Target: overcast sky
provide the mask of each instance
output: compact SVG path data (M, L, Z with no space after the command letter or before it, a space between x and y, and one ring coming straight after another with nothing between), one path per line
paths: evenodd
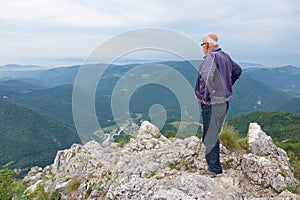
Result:
M236 0L183 0L133 0L129 1L119 0L0 0L0 65L11 63L24 64L41 64L54 65L66 58L73 58L79 65L80 59L85 59L98 45L115 35L134 29L146 27L155 27L171 29L182 33L200 43L203 35L211 32L219 34L221 47L226 51L238 62L247 62L258 63L270 66L278 66L290 64L300 66L300 38L300 0L250 0L246 1Z

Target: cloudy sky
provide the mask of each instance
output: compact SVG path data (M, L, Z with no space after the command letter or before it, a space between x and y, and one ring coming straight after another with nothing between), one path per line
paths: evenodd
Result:
M180 32L200 43L203 35L210 32L219 34L221 47L231 55L238 62L260 63L269 66L277 66L290 64L300 66L300 44L298 36L300 35L300 0L251 0L246 1L234 0L216 0L212 1L194 0L138 0L134 1L112 0L0 0L0 65L11 63L52 65L63 64L64 59L72 59L74 63L86 58L99 45L113 36L134 29L146 27L154 27L170 29Z

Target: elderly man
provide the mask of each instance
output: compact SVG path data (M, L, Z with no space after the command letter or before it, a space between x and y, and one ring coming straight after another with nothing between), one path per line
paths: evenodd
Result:
M203 61L199 68L198 77L195 90L196 97L201 103L203 123L203 134L202 141L206 148L206 154L205 156L208 168L200 174L214 176L222 173L222 167L220 163L220 146L219 136L229 105L229 103L232 99L232 86L240 76L242 72L241 67L231 59L229 55L222 51L218 46L218 36L215 34L209 34L204 36L201 45L205 56Z

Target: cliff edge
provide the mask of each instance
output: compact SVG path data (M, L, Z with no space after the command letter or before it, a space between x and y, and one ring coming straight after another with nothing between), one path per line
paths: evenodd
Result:
M154 125L146 121L141 126L137 134L131 138L130 142L122 146L115 143L105 143L105 145L92 141L83 145L75 144L69 149L58 151L53 164L43 168L33 167L23 180L27 186L27 193L32 193L42 186L45 192L49 194L55 194L61 199L135 199L174 200L182 199L186 200L193 199L222 199L226 200L255 199L259 200L270 199L300 199L299 195L287 191L289 187L297 188L299 184L293 175L289 160L285 151L275 146L271 138L263 132L258 124L250 123L248 133L249 153L245 154L230 151L221 145L221 162L224 168L224 173L214 178L200 175L199 171L206 168L205 159L205 148L197 137L193 136L183 139L177 139L171 140L164 137Z

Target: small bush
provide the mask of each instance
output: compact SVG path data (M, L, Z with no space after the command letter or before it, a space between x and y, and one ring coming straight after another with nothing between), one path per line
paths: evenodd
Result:
M38 185L35 191L32 193L26 196L30 199L37 199L50 200L49 194L46 193L44 189L44 185L42 184L38 184Z
M123 133L119 135L115 135L114 138L115 142L119 143L118 144L118 147L122 148L128 143L129 143L130 140L132 136L128 134L124 133Z
M115 142L120 143L120 141L123 141L127 143L130 141L131 137L131 135L125 133L121 133L123 134L117 135L112 136L114 137Z
M89 187L85 192L85 198L87 199L90 195L93 189L91 188L93 187Z
M7 168L13 163L11 162L3 166L0 170L0 199L6 200L7 199L11 199L13 195L12 187L13 181L13 176L17 173Z
M293 193L297 193L297 189L293 186L287 185L289 186L284 187L284 190L287 190Z
M122 139L118 141L118 147L122 148L129 142L123 139Z
M230 169L231 167L232 169L232 163L234 160L235 159L231 158L227 160L226 160L224 164L223 163L223 168L226 170Z
M77 191L80 185L82 180L81 181L81 177L76 177L72 179L69 184L67 188L67 191L71 193Z
M50 199L53 200L59 200L60 199L60 195L58 191L56 190L50 195Z
M236 151L241 150L241 145L240 147L238 133L234 127L229 125L224 125L224 126L221 132L220 137L221 143L230 150L232 151Z
M25 185L23 184L22 180L14 178L18 174L8 168L11 164L12 163L9 163L0 168L0 199L3 200L8 200L12 199L13 196L17 199L27 200L32 199L54 200L58 200L60 199L60 195L57 190L50 194L47 194L44 189L44 184L39 184L34 192L27 194L24 193L26 189Z
M180 170L180 166L179 165L180 163L179 162L175 160L174 162L170 162L170 161L167 162L167 166L172 169Z
M175 130L169 130L167 131L166 131L164 135L166 136L164 137L171 138L175 138L177 133Z
M11 162L9 163L8 163L2 167L0 167L0 199L3 200L8 200L12 199L13 195L20 198L24 196L23 194L25 190L25 187L22 181L22 180L17 179L14 177L18 174L9 168L9 166L13 163Z
M12 185L12 190L15 197L18 197L22 199L26 199L24 193L24 192L26 189L26 188L23 182L21 182L23 181L19 179L15 179Z
M249 151L249 149L248 138L246 137L242 138L240 138L238 139L238 143L240 147L247 151Z

